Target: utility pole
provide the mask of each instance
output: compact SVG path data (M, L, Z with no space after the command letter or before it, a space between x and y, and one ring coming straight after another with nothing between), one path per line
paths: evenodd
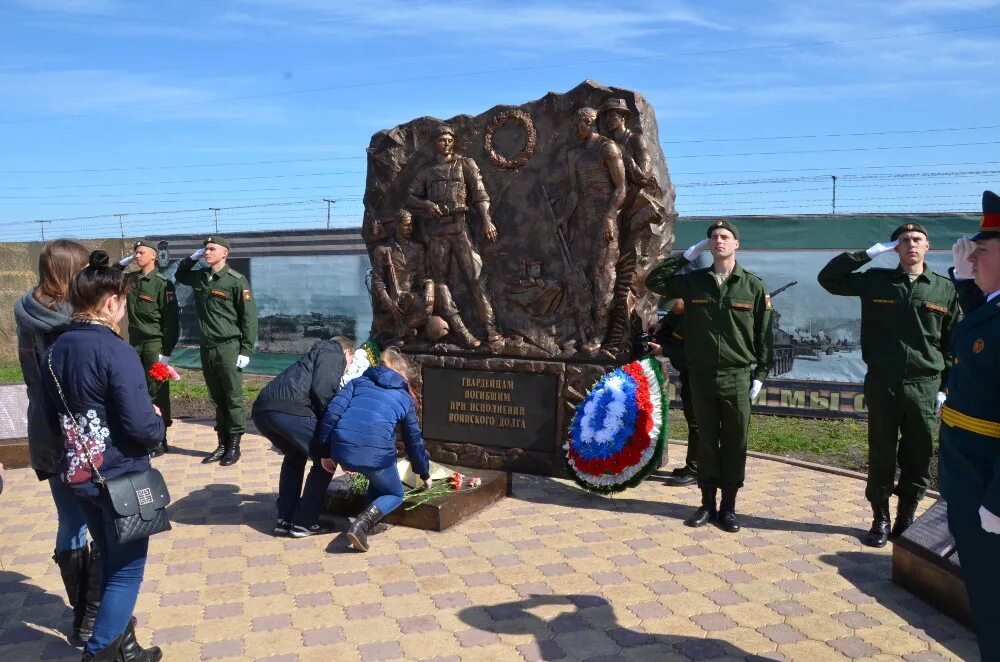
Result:
M123 242L125 238L125 234L123 220L126 214L120 213L114 215L119 219L121 238Z
M214 214L214 220L215 232L217 235L219 231L218 220L218 212L222 208L209 208Z
M53 222L49 220L36 220L35 222L40 225L41 234L41 238L42 242L45 242L44 224Z
M328 230L331 226L331 205L335 204L337 200L327 199L323 199L327 204L327 214L326 227Z
M832 180L832 214L836 215L836 184L837 176L831 176Z

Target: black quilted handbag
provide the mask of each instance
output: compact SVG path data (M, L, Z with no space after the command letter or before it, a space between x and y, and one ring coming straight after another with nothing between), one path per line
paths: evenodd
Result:
M170 496L165 482L160 472L154 468L105 480L98 470L86 444L81 445L99 489L105 499L115 525L117 542L121 544L148 537L154 534L170 530L171 526L165 508L170 502ZM52 367L50 352L48 360L49 370L68 416L70 420L77 420L70 409Z

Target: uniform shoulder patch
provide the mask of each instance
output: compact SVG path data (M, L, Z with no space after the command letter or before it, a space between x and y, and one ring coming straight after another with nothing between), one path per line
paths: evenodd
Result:
M245 278L245 276L239 272L234 269L230 268L229 271L231 275L235 278L240 279Z
M154 274L161 280L169 283L170 279L162 273L158 271Z

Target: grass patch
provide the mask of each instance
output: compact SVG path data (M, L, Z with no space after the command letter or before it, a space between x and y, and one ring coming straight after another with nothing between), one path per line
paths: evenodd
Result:
M19 362L15 359L0 359L0 385L23 384L23 374Z

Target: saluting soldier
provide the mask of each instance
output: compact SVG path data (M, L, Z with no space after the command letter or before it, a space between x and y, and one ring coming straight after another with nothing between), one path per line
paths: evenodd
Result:
M930 246L925 228L917 223L905 223L894 230L888 243L878 243L864 251L845 252L830 261L818 274L819 285L834 295L861 297L861 351L868 368L863 387L868 414L869 467L865 498L872 504L873 522L864 542L870 546L884 547L888 539L898 536L912 523L916 507L929 486L936 413L946 398L942 390L948 367L948 337L960 314L955 289L950 280L931 271L923 259ZM855 271L879 255L895 250L900 260L895 269L873 268L863 272ZM889 498L894 492L898 497L896 520L890 532ZM894 486L898 456L900 472L898 483Z
M690 382L690 375L684 355L684 303L682 299L676 299L671 308L651 329L655 342L659 347L662 355L668 358L671 366L679 373L679 394L688 431L688 442L684 465L673 470L666 480L667 484L673 486L685 486L697 483L698 449L699 432L697 421L694 415L694 408Z
M685 307L684 324L685 357L689 370L695 416L699 426L697 481L702 493L702 505L684 523L698 528L714 520L728 533L741 529L735 507L738 490L744 485L748 428L752 401L757 397L773 362L772 316L770 300L762 279L739 265L735 255L740 244L737 227L720 219L709 226L706 239L689 248L681 255L669 258L653 270L646 279L647 288L664 297L682 299ZM705 250L711 250L713 266L680 275L681 270ZM718 490L722 492L721 503L717 504Z
M208 463L219 461L223 467L237 463L240 456L240 440L245 431L245 416L242 371L249 363L258 332L258 316L247 277L226 265L231 243L224 237L215 235L204 239L204 247L181 261L175 275L177 282L193 287L200 335L200 352L203 374L216 410L217 448L201 462ZM209 268L194 269L202 257Z
M134 261L139 270L131 273L135 280L133 290L127 295L128 341L138 353L146 373L147 386L153 390L154 382L149 374L150 367L157 362L167 364L179 337L178 307L173 282L157 270L158 250L155 243L147 239L140 239L134 243L134 254L119 261L118 266L123 269ZM158 386L153 401L159 408L166 428L172 424L170 402L169 381ZM163 441L149 453L155 457L168 451L166 432Z
M1000 605L1000 197L987 190L983 196L983 216L978 234L969 239L962 238L953 248L954 265L953 276L965 317L952 331L950 347L955 358L947 384L947 401L941 410L940 447L940 481L942 494L947 502L949 527L955 539L963 576L976 624L982 660L1000 660L1000 631L996 626Z

